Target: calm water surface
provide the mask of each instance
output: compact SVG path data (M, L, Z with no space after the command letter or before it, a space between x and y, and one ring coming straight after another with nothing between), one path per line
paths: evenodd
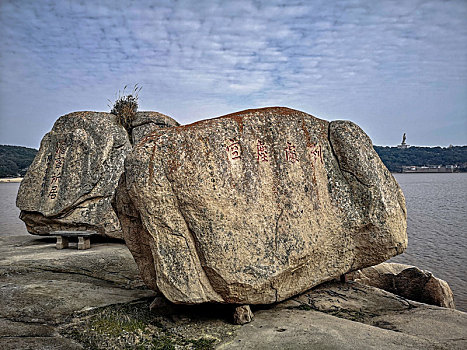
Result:
M457 174L394 174L405 195L408 212L408 224L409 246L405 253L390 260L394 262L404 263L417 266L422 269L429 270L435 275L447 281L453 290L457 308L467 312L467 281L466 277L467 249L467 172ZM18 219L19 211L15 205L16 195L19 187L19 183L0 183L0 235L24 235L28 234L22 221Z
M19 188L20 183L0 183L0 235L29 235L26 229L25 225L19 218L20 211L15 204L16 200L16 196Z
M392 259L389 261L409 264L430 271L436 276L447 281L451 287L455 296L456 308L467 312L467 280L466 276L467 254L467 173L457 173L453 174L395 174L395 178L399 183L405 195L408 214L408 230L409 244L407 249L403 254Z

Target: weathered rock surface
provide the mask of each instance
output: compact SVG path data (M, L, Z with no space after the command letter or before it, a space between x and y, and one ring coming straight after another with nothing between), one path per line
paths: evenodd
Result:
M81 346L59 335L57 327L72 316L74 312L137 300L154 296L154 292L147 289L140 278L136 265L126 246L120 243L104 243L94 242L91 249L78 251L77 249L57 250L53 238L36 238L28 236L0 236L0 326L0 348L8 349L81 349Z
M100 348L111 349L166 348L189 349L198 348L241 349L353 349L466 349L467 313L414 302L376 288L358 283L329 282L283 303L269 306L257 306L253 308L255 315L253 322L242 326L232 325L231 305L208 304L193 306L173 305L171 313L163 316L150 313L148 308L155 293L145 288L139 277L136 264L127 248L122 243L94 242L90 250L56 250L53 239L27 236L7 237L0 238L0 345L2 349L64 349Z
M53 230L74 230L93 229L103 235L118 238L122 237L120 224L111 206L110 202L123 169L124 160L131 147L126 130L116 123L114 115L108 113L88 112L75 112L61 117L56 121L51 131L42 139L39 151L20 186L17 198L17 205L21 212L20 218L25 222L29 233L46 235Z
M373 149L371 141L359 127L348 121L327 122L302 112L285 108L266 108L258 110L249 110L218 118L154 132L140 142L126 160L125 172L117 192L115 205L122 224L126 243L134 256L146 284L175 303L221 302L239 304L264 304L283 300L349 271L377 264L403 251L407 245L405 200L400 189Z
M413 302L376 288L357 283L347 283L333 282L326 283L288 301L278 304L271 309L255 311L255 321L239 328L234 338L220 345L218 349L373 349L464 349L467 345L467 314L459 311Z
M47 235L54 230L96 230L99 234L116 238L122 238L120 223L111 206L111 200L123 169L124 160L131 147L127 131L116 122L116 117L110 113L88 112L75 112L59 118L50 132L44 136L38 153L20 186L17 199L17 205L21 210L21 218L26 224L28 231L33 234ZM137 141L147 133L158 128L179 125L172 118L156 112L138 112L130 131L133 141Z
M237 324L242 325L250 322L253 320L254 316L251 310L249 305L242 305L244 306L239 306L235 308L233 317L234 319L234 323Z
M151 111L141 111L136 113L136 118L132 121L131 128L132 126L131 133L132 143L136 144L145 136L157 129L179 126L179 123L170 117L160 113Z
M378 265L370 267L347 274L346 279L359 282L368 285L376 287L418 302L450 308L455 308L453 293L447 282L432 275L430 272L422 270L414 266L394 263L383 263Z

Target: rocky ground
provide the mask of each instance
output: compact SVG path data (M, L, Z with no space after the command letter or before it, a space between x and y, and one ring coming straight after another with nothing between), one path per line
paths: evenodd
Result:
M213 305L160 307L157 313L148 311L155 294L146 288L140 279L133 259L125 245L120 242L93 242L90 250L80 251L74 249L56 250L54 239L29 236L0 236L0 346L3 349L253 349L467 349L467 313L413 302L376 288L355 283L329 282L297 297L275 305L252 308L255 315L254 321L244 326L232 325L232 307Z

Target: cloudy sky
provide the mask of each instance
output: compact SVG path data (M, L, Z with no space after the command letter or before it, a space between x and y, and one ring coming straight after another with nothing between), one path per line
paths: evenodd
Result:
M301 110L327 120L346 119L354 121L366 131L377 145L394 145L400 143L403 132L407 132L407 143L414 145L467 145L467 0L300 0L174 1L0 0L0 143L38 147L41 139L60 115L79 110L109 111L107 99L114 99L116 91L125 85L139 83L143 88L140 94L140 109L160 111L184 124L245 109L268 106L286 106Z

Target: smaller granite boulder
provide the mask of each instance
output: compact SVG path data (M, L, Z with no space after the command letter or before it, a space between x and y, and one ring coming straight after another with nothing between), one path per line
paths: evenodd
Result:
M116 122L116 117L108 113L86 111L70 113L59 118L55 123L51 131L43 137L39 151L19 187L16 205L21 211L20 217L25 223L30 234L46 235L55 230L94 230L103 235L122 239L120 223L110 203L122 172L125 158L131 147L126 130Z
M154 130L179 125L175 120L163 114L147 111L149 112L137 112L136 117L133 121L129 133L118 123L115 115L101 112L77 112L64 115L58 119L49 133L44 136L38 153L21 184L17 198L17 205L21 212L20 217L25 223L30 234L46 235L55 230L95 230L101 235L117 238L123 238L120 223L111 205L111 201L123 170L124 160L131 149L130 136L134 144Z
M392 263L381 263L381 264L353 272L346 275L346 280L349 280L358 282L385 290L394 294L399 295L408 299L428 304L449 308L455 308L453 294L447 282L433 276L430 272L422 270L416 267L402 264Z
M179 126L179 123L170 117L160 113L151 111L142 111L136 113L136 118L132 121L131 126L131 136L132 144L136 144L145 136L158 129Z

